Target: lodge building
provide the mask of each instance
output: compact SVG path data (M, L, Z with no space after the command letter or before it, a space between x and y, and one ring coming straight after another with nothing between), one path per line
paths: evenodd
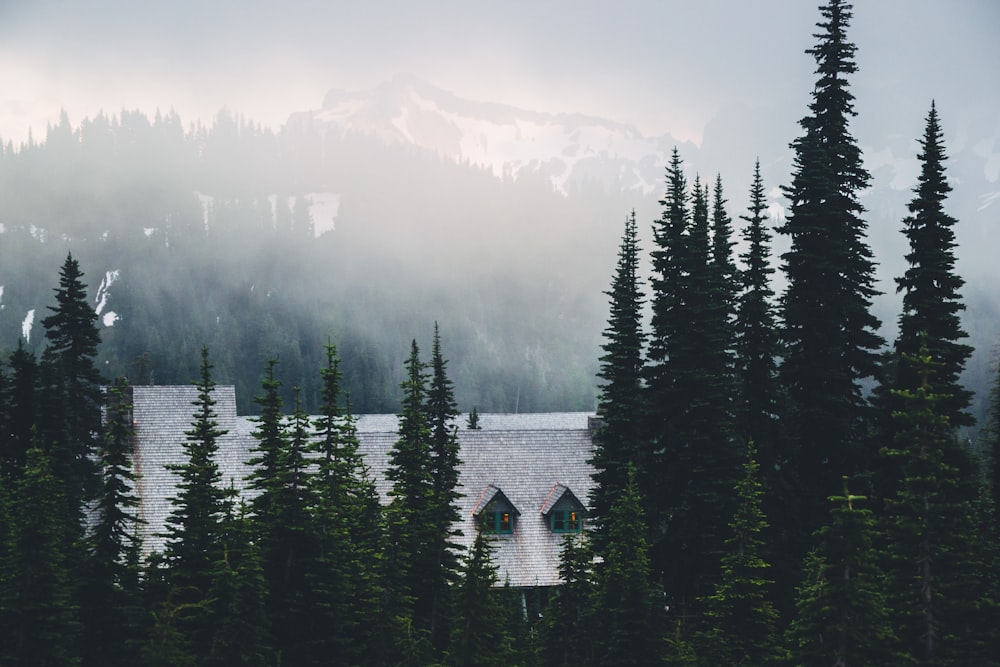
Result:
M467 429L465 415L457 420L460 457L458 543L470 549L478 525L496 535L493 561L498 569L499 583L519 588L547 587L559 584L559 553L566 534L586 530L588 500L592 487L593 413L544 413L540 414L479 414L479 429ZM162 551L166 524L176 492L177 475L167 467L186 463L182 446L193 421L198 390L196 386L134 386L132 390L136 484L144 552ZM213 392L218 426L227 432L218 441L217 463L225 485L245 494L251 469L247 463L257 443L252 433L256 425L251 417L237 415L235 387L218 385ZM391 415L359 415L357 423L359 447L384 504L392 484L385 477L390 452L398 438L398 417Z

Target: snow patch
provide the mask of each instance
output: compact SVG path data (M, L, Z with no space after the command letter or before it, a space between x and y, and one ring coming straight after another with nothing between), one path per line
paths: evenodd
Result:
M197 192L194 192L202 205L203 215L203 223L205 230L208 230L209 220L209 212L214 203L214 197Z
M776 202L772 202L767 208L771 221L784 221L786 218L786 211L784 206Z
M309 213L313 222L314 236L318 237L328 232L335 230L336 219L339 212L340 194L326 192L328 193L312 193L305 195L310 203Z
M150 227L144 227L143 230L145 237L150 237L156 232L156 228Z
M96 306L95 310L96 314L100 315L107 304L107 300L109 293L109 287L116 281L120 274L119 270L107 271L99 287L95 298Z
M27 313L22 323L22 335L26 342L30 342L30 335L34 320L35 310L31 308Z
M109 311L104 314L102 319L104 326L108 327L112 327L119 318L119 316L113 311Z

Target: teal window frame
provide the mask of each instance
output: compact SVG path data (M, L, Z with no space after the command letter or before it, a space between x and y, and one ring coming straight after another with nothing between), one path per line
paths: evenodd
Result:
M580 533L583 529L584 517L582 511L577 508L570 507L563 509L555 509L550 512L550 529L555 533Z
M501 509L489 509L483 512L482 517L483 528L487 532L495 534L513 534L515 521L514 514L510 509L499 508Z

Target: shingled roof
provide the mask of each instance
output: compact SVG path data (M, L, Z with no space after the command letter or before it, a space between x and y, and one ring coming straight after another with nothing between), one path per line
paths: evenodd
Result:
M549 586L558 584L559 551L565 536L551 531L545 513L565 492L578 499L588 499L593 485L589 462L593 446L588 413L544 413L540 414L479 414L479 430L464 429L465 417L458 419L461 466L459 480L460 545L470 548L476 531L476 506L489 486L502 493L519 512L512 535L497 535L493 557L502 583L517 587ZM139 513L146 523L141 532L145 551L163 550L165 523L171 509L170 498L175 495L176 475L165 466L184 463L184 432L191 429L198 388L193 386L137 386L133 388L133 415L136 433L134 452L135 469L141 476L136 486L140 497ZM225 484L245 493L250 468L245 464L257 442L251 434L256 424L249 418L236 415L235 389L231 386L217 386L213 394L219 427L229 431L219 439L217 462ZM359 449L372 472L380 497L387 503L391 483L385 478L389 453L398 438L396 415L361 415L358 420Z

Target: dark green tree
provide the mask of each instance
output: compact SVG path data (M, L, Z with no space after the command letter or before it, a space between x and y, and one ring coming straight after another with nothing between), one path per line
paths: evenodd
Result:
M430 382L427 389L426 402L427 423L430 430L430 470L433 481L433 508L425 520L430 521L435 529L426 554L420 554L420 560L427 559L417 568L426 570L426 576L417 595L415 609L416 618L426 619L433 644L438 652L445 650L449 640L449 592L458 577L460 547L453 539L462 533L454 527L460 519L457 502L461 495L458 486L460 460L456 421L459 415L452 382L447 375L447 363L442 352L439 328L435 321L430 368Z
M140 632L138 621L141 612L138 529L141 522L137 515L138 499L135 492L137 478L133 471L131 458L134 433L132 418L131 388L125 378L117 378L106 394L106 417L101 441L98 446L99 468L101 483L96 503L92 542L91 574L84 586L83 619L86 635L84 663L94 665L127 665L136 663L137 656L131 652Z
M956 461L971 465L953 434L944 397L935 391L936 371L944 366L933 360L927 343L914 355L903 353L903 362L921 375L921 385L914 390L894 390L894 396L902 402L902 409L895 413L896 428L893 445L883 452L903 472L895 498L886 499L886 529L892 576L892 608L901 651L918 665L986 664L997 657L988 653L984 644L984 615L996 614L988 599L986 548L979 535L974 508L977 490L973 480L959 470Z
M164 625L160 629L180 633L185 645L198 656L208 654L212 633L207 598L219 561L223 559L220 522L227 503L227 492L221 488L221 474L215 459L219 439L227 432L219 428L213 395L215 385L207 347L202 346L197 398L192 404L195 408L191 429L185 432L185 440L182 445L187 462L167 468L177 475L177 493L171 500L173 508L166 521L166 540L164 557L170 589L168 600L158 612ZM166 643L169 635L159 637Z
M829 498L835 505L831 510L829 523L818 530L815 536L817 544L806 558L803 567L804 579L799 588L796 604L796 616L787 632L790 664L805 667L900 664L898 655L893 653L894 638L887 605L885 577L877 561L878 557L873 541L876 533L874 517L870 510L854 507L865 498L849 494L845 477L843 495Z
M564 539L560 554L559 574L560 582L544 611L542 630L542 644L544 664L553 666L574 667L594 664L593 655L592 634L587 630L595 626L594 606L595 586L593 567L593 556L588 537L569 533Z
M849 120L856 114L847 78L857 70L854 58L856 47L846 36L852 8L845 0L830 0L822 7L816 46L806 51L815 58L817 78L807 116L799 122L804 133L791 144L794 151L792 183L783 189L790 202L786 223L777 230L789 237L790 249L781 256L788 285L782 300L784 359L779 373L789 401L788 421L791 437L801 446L797 472L808 495L800 500L805 513L803 538L824 522L824 498L836 490L840 476L868 470L876 453L864 437L867 406L862 394L861 380L878 374L879 324L870 307L874 295L874 262L865 238L867 226L858 194L867 187L870 177L863 165L861 151L849 130Z
M897 365L896 389L914 391L922 385L919 369L906 362L906 355L918 355L924 343L937 364L934 381L935 391L939 396L938 410L954 428L971 425L974 421L968 411L972 394L959 381L973 347L958 341L968 336L962 328L959 315L964 308L960 293L965 281L955 273L955 219L944 211L945 201L952 188L945 174L946 157L942 143L943 137L935 105L931 104L918 158L922 166L913 199L908 206L910 215L903 220L903 231L909 241L908 268L896 282L898 291L903 293L902 312L899 319L899 333L895 342Z
M64 495L70 510L77 513L78 520L82 521L83 503L91 498L97 487L97 475L93 457L101 429L102 377L95 364L100 338L95 310L88 302L83 276L77 261L69 253L60 271L59 287L55 289L56 306L48 308L53 314L42 319L47 344L41 361L47 370L48 388L58 398L45 401L47 418L44 423L58 425L58 432L41 431L43 443L51 452L53 472L66 485Z
M456 667L501 666L508 665L513 649L507 630L508 614L496 586L498 579L496 569L491 560L492 544L484 533L478 531L470 554L467 558L456 594L451 639L445 658L445 664Z
M37 665L79 665L79 644L82 632L74 587L71 581L73 574L72 552L67 546L63 510L65 501L62 481L54 475L48 454L37 447L27 450L27 465L22 479L18 480L8 501L12 515L9 520L11 531L5 537L3 547L2 615L5 623L0 642L0 662L6 665L27 667Z
M654 564L664 575L663 584L674 605L685 607L710 590L728 531L728 524L735 508L731 493L738 477L741 458L734 427L734 384L732 372L730 305L719 268L712 261L708 194L696 177L693 185L691 218L681 242L684 250L676 256L679 267L676 289L669 357L663 362L674 385L672 402L650 404L650 412L669 413L670 435L659 447L657 495L664 503L650 503L666 513L664 530Z
M430 443L431 432L426 409L427 377L424 364L419 357L419 349L414 339L406 364L406 378L401 385L403 392L402 408L399 415L398 438L389 454L389 463L385 475L392 484L389 494L390 502L386 509L387 533L383 604L384 623L393 640L381 648L391 652L383 657L382 662L409 660L418 664L429 659L427 628L414 615L415 601L424 587L424 579L435 574L417 566L421 555L437 547L435 523L429 519L435 505Z
M359 452L356 423L341 389L340 362L335 345L326 343L326 365L321 369L322 403L319 416L313 423L314 435L312 448L317 468L312 480L314 487L317 554L309 574L309 607L313 610L314 664L326 664L332 654L338 656L343 664L370 664L375 661L380 643L384 641L380 626L382 558L384 522L378 496Z
M624 491L612 509L608 519L608 550L598 576L595 616L601 623L594 628L596 643L595 651L596 665L647 665L659 662L666 649L664 642L666 635L663 613L664 600L661 589L652 577L643 502L635 482L635 472L630 468Z
M221 530L223 537L222 559L217 563L209 597L214 628L211 649L203 664L213 667L262 667L279 664L272 642L266 608L267 590L260 551L254 533L252 522L246 513L246 507L242 504L237 514L230 503L222 517Z
M593 459L595 485L591 495L591 516L594 527L593 540L598 551L604 551L605 519L626 484L626 470L630 463L638 469L648 462L643 429L643 348L644 336L642 328L643 298L639 273L639 252L635 212L626 218L615 271L610 290L606 292L610 299L608 323L604 333L605 338L598 376L602 381L597 411L604 422L596 434Z
M750 201L747 213L740 218L746 223L742 235L746 247L740 257L742 267L735 322L735 359L737 390L736 429L742 442L753 442L757 448L760 465L760 479L764 489L762 507L770 525L765 531L765 551L775 570L774 578L778 584L776 599L780 609L789 609L795 580L802 559L795 555L800 539L796 530L802 523L797 515L798 501L801 491L796 482L797 456L793 441L784 434L780 417L784 404L778 379L777 363L780 353L774 293L771 284L773 270L770 259L772 234L768 227L768 206L759 164L756 160L749 195Z
M9 357L10 376L8 382L6 404L7 409L6 428L2 439L3 451L0 470L13 480L20 477L26 464L26 452L32 445L33 434L39 421L39 371L37 361L32 353L24 347L23 339L19 339L18 347Z
M713 593L703 601L702 626L698 653L706 665L758 665L773 664L781 657L776 632L778 615L769 593L774 581L769 574L770 566L762 557L762 534L767 524L761 505L763 493L753 442L747 445L744 476L735 489L738 506L730 524L732 533L727 542L728 550L722 559L722 576Z

